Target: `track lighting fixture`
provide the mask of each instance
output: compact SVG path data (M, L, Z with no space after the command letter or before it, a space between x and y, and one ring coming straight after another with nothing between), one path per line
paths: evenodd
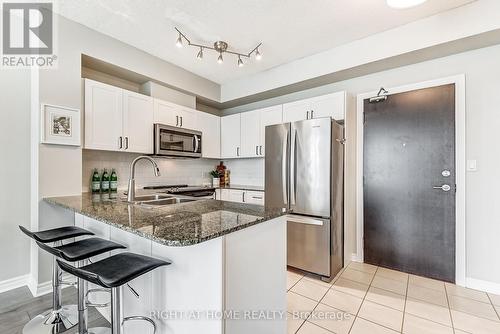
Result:
M219 53L219 56L217 57L217 61L220 65L224 61L223 57L223 53L233 54L233 55L238 56L237 64L241 68L244 64L242 57L250 58L255 52L255 57L258 61L263 57L259 49L263 43L260 43L253 49L247 54L245 54L229 50L228 47L228 43L223 41L217 41L211 46L193 43L178 28L175 28L179 35L177 39L176 44L179 48L183 46L183 41L186 41L188 46L196 47L200 49L196 57L199 59L203 59L203 53L204 49L214 50L214 51Z

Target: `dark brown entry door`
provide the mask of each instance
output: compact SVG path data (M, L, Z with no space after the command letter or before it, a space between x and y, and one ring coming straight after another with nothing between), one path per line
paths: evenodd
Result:
M377 103L364 102L364 256L365 262L428 277L454 282L455 276L455 85L446 85L390 95L385 101Z

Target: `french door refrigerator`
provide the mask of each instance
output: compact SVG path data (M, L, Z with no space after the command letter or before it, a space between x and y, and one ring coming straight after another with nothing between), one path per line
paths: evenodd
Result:
M287 219L287 262L289 266L320 275L323 280L331 281L343 266L343 181L344 169L343 126L330 118L320 118L289 123L267 126L265 132L266 155L265 160L265 208L280 208L291 212Z

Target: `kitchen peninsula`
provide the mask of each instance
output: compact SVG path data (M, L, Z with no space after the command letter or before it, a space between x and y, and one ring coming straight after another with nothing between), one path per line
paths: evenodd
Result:
M128 203L120 200L104 200L85 193L79 196L45 198L45 201L55 206L75 213L75 225L88 229L100 237L112 240L127 246L129 251L172 261L172 265L155 271L132 281L130 285L138 293L138 298L125 286L123 294L124 316L139 315L153 316L158 326L158 333L178 334L183 333L286 333L286 224L283 211L277 210L267 210L262 206L211 200L200 200L152 208ZM140 322L132 322L125 325L133 332L152 333L151 327ZM276 316L274 320L260 318L263 312ZM261 312L258 320L253 319L249 312ZM233 316L224 319L224 312ZM109 311L101 311L105 316Z

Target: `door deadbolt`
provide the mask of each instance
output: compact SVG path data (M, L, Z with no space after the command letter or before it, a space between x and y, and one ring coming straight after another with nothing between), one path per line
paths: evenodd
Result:
M448 170L443 170L441 174L442 174L443 177L449 177L451 174L452 173Z

